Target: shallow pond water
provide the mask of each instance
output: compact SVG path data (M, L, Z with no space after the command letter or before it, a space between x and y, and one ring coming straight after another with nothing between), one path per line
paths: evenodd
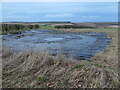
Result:
M44 30L30 30L32 31L27 31L23 32L20 34L9 34L0 36L1 37L3 41L2 45L4 46L2 47L9 47L17 51L32 50L38 51L47 50L53 55L60 53L64 54L67 57L73 57L79 60L86 60L90 58L96 54L97 53L104 50L109 44L111 41L111 37L110 39L106 33L80 33L64 32L60 31Z

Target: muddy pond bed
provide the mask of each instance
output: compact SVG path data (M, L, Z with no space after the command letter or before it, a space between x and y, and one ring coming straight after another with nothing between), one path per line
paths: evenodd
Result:
M67 57L72 57L78 60L87 60L95 55L95 54L100 52L101 51L105 50L110 43L112 39L107 35L109 34L103 33L93 32L89 33L75 32L65 32L61 31L43 30L30 30L32 31L27 31L23 32L20 34L11 34L1 35L0 37L2 40L2 47L4 48L8 47L11 48L16 51L26 51L30 50L39 51L46 50L52 54L54 56L58 54L63 54Z

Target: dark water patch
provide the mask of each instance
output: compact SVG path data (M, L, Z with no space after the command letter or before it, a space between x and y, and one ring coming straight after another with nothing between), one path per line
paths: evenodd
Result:
M2 37L1 37L3 41L3 47L10 47L15 50L18 51L24 51L29 50L40 51L44 50L44 49L49 51L54 56L60 53L64 54L67 57L71 56L79 60L86 60L90 58L96 54L97 53L104 50L110 43L111 42L111 38L105 33L101 33L93 32L89 33L71 32L56 31L48 30L30 30L32 31L27 31L23 32L20 34L12 34L2 35Z

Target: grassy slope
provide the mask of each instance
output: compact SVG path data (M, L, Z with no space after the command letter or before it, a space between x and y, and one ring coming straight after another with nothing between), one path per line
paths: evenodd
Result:
M82 87L91 88L103 88L108 87L110 88L117 87L118 82L117 77L116 68L108 66L105 65L107 64L100 63L96 61L89 62L87 61L71 61L74 59L65 59L63 55L59 55L55 57L51 57L48 52L36 53L31 51L27 52L25 52L15 53L9 50L5 50L4 48L3 55L3 60L6 62L3 62L3 87L8 88L8 87L15 88L43 88L48 87L61 88L78 88Z

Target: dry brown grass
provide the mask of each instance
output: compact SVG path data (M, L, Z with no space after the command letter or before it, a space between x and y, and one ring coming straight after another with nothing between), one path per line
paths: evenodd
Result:
M15 52L9 49L3 49L2 53L3 53L2 57L3 63L3 87L6 88L45 88L49 87L58 88L112 88L117 87L118 82L118 78L117 71L116 69L111 67L111 68L104 63L105 64L100 63L96 61L90 61L92 62L86 61L76 61L71 58L67 59L65 59L63 55L57 55L56 57L52 57L49 53L45 51L43 52L35 52L31 51L25 52Z

